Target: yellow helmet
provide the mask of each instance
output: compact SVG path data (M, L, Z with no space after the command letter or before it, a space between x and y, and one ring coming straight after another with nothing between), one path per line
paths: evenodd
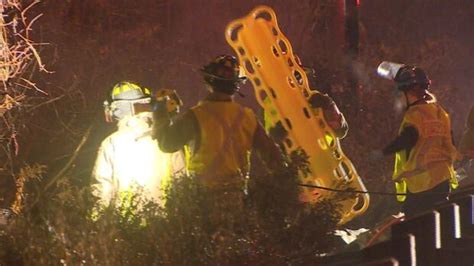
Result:
M126 81L122 81L122 82L117 83L113 88L111 92L111 97L112 101L121 100L135 100L144 98L151 97L151 94L149 89L140 87L140 86L131 82Z
M128 115L133 115L136 113L135 106L136 104L147 105L151 103L151 94L149 89L143 88L138 85L128 81L123 81L116 84L112 89L109 96L109 100L104 101L104 108L106 120L108 122L118 121Z

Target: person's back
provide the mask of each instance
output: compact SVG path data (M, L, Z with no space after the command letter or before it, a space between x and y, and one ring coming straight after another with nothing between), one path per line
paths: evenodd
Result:
M233 95L238 91L240 82L238 61L233 57L224 55L218 57L201 69L209 93L205 99L176 119L166 119L160 107L155 113L155 126L154 135L157 139L161 150L165 152L173 152L184 147L188 150L187 159L187 167L189 174L194 177L207 200L206 205L208 224L210 230L217 230L221 227L228 227L238 223L244 201L246 185L250 163L249 157L258 154L271 167L279 163L281 159L279 150L266 134L263 128L257 121L253 111L234 102Z
M233 97L237 92L242 79L239 75L239 66L237 60L231 56L224 55L216 58L202 69L204 79L208 87L209 93L207 97L197 105L172 122L159 112L155 112L155 135L161 149L166 152L173 152L187 145L189 153L187 165L188 171L205 184L216 183L207 180L219 180L224 183L223 177L234 175L242 179L246 177L249 166L248 154L253 150L268 162L273 161L269 157L274 157L273 162L278 162L280 155L279 151L274 144L267 136L261 126L257 121L253 111L234 102Z
M406 126L412 126L416 129L418 136L416 143L411 150L406 156L397 171L396 175L400 175L403 173L409 191L413 193L425 191L434 187L446 180L450 180L453 175L453 162L456 151L452 141L450 120L448 115L444 109L436 102L418 104L411 106L406 112L403 123L401 127L402 129Z
M193 173L198 173L203 178L210 175L215 177L205 181L209 185L226 182L222 180L219 181L215 178L224 178L230 176L246 175L249 169L249 153L252 148L252 143L257 124L253 111L234 102L230 101L220 101L204 100L191 109L199 124L200 130L200 148L191 156L188 170Z

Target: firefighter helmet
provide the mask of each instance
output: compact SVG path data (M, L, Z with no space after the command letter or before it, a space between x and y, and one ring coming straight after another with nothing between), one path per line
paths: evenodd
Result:
M424 70L421 69L421 68L410 65L401 64L385 61L378 66L377 72L381 77L395 81L397 89L402 91L406 91L412 89L416 85L420 85L424 87L424 89L428 89L431 82Z
M112 89L109 95L109 99L104 102L104 109L106 121L109 122L117 121L129 115L135 115L135 104L151 104L151 94L149 89L141 87L134 83L127 81L123 81L116 84Z
M220 55L201 69L205 82L213 88L211 89L228 94L232 94L236 92L241 84L246 78L240 76L240 66L238 60L234 56L228 55Z
M407 65L400 69L397 73L394 80L397 84L397 88L402 91L407 91L414 87L414 85L420 85L424 87L424 89L428 89L431 82L426 73L421 68L413 66Z
M123 81L118 83L113 87L113 88L110 94L111 99L112 101L121 100L135 100L150 97L151 95L150 90L146 88L143 88L138 85L128 81Z

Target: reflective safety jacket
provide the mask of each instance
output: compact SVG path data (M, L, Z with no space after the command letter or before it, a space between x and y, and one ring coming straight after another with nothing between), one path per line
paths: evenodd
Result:
M151 118L151 113L141 113L134 116L128 116L122 119L118 123L118 130L103 140L99 149L93 172L93 176L96 182L93 186L93 194L99 198L102 205L116 204L125 195L130 195L131 192L138 193L146 199L154 201L160 205L163 194L163 187L169 180L171 174L177 174L181 171L184 171L184 155L180 152L169 154L161 152L155 140L152 139L149 133L150 129L149 121Z
M452 188L457 188L457 183L453 166L453 161L457 158L458 154L452 142L450 119L449 116L443 108L436 103L425 103L411 106L406 112L400 128L400 133L406 126L411 126L415 127L418 133L418 140L414 147L407 154L407 150L401 150L395 154L395 164L393 178L395 180L400 180L395 184L397 193L405 193L407 190L412 193L422 192L432 188L446 180L450 180ZM398 201L404 201L406 196L397 196Z
M242 185L245 177L249 170L249 158L253 143L254 136L257 126L257 121L255 115L251 109L240 105L232 101L212 101L206 100L201 102L196 106L191 109L195 116L199 125L200 134L199 138L199 148L190 155L189 160L187 164L189 173L196 174L205 186L210 187L219 187L223 188L227 186L233 187Z

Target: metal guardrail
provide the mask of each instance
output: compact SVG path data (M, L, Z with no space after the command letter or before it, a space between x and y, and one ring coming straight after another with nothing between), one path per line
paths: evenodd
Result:
M365 248L357 252L343 253L325 257L315 262L320 265L444 265L474 265L474 188L453 195L450 200L439 205L434 209L397 223L391 226L391 239Z

